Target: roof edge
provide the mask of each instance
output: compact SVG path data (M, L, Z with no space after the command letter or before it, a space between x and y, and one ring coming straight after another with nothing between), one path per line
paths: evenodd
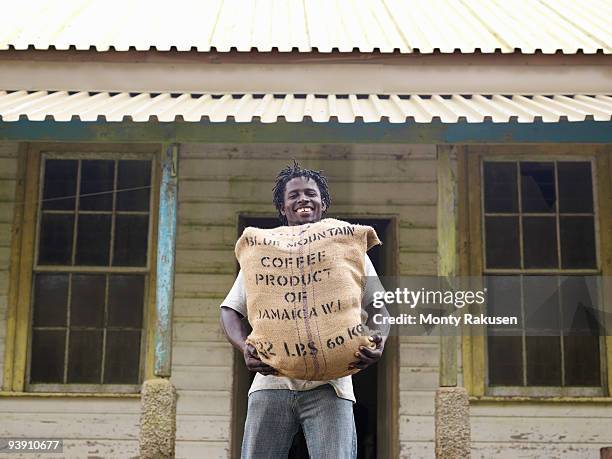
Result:
M595 53L585 53L579 50L575 53L565 53L560 50L554 53L545 53L539 50L533 53L525 53L519 50L509 53L499 51L493 52L484 52L477 50L471 53L465 53L458 50L451 52L443 52L439 50L429 53L416 52L403 53L398 50L391 52L366 52L354 50L350 52L333 51L329 52L310 51L312 52L274 50L265 52L254 50L246 52L233 49L229 51L198 51L194 46L189 50L179 50L174 47L167 50L159 50L153 47L147 50L138 50L134 47L125 50L109 49L99 51L93 46L85 50L71 46L67 49L58 49L51 45L48 49L38 49L31 45L26 49L17 49L11 45L4 49L0 49L0 60L65 61L83 61L94 60L98 62L110 61L117 62L170 62L245 63L305 64L314 63L377 63L424 65L446 61L450 63L470 65L476 63L522 64L526 63L547 65L565 63L569 65L586 64L612 64L612 54L599 50Z

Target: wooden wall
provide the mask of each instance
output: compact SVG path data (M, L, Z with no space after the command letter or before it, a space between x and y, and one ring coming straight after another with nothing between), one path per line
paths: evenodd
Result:
M568 403L499 403L473 403L470 410L472 434L473 458L485 458L550 457L584 459L599 459L601 447L612 446L612 410L610 404Z
M189 144L181 146L180 177L172 380L178 390L177 457L228 458L231 418L232 350L219 329L219 306L234 280L236 266L233 249L237 234L237 214L242 213L273 215L271 193L275 172L295 158L305 166L324 170L330 180L333 202L330 215L398 215L400 220L399 257L401 275L436 275L436 173L435 146L382 145L218 145ZM527 404L492 403L471 405L474 457L597 457L598 447L612 444L612 412L608 406L585 404ZM132 457L138 454L139 399L54 397L0 397L0 437L35 435L66 438L66 457ZM402 337L400 341L400 455L405 458L434 457L434 395L438 380L438 338ZM17 165L17 144L0 143L0 375L3 365L10 239Z
M181 150L177 260L173 380L179 391L177 455L184 457L204 452L211 457L228 457L231 420L232 351L218 328L219 305L233 282L236 266L233 251L236 236L237 216L240 212L272 215L271 192L275 172L295 158L307 167L323 169L330 179L333 202L330 214L355 215L396 214L400 217L399 258L401 275L436 275L436 179L435 146L377 145L182 145ZM612 411L605 406L580 403L568 404L522 404L495 403L471 405L474 457L598 457L598 448L612 442ZM434 396L438 383L438 338L402 337L400 341L400 455L404 458L434 457ZM463 383L459 360L459 384Z
M230 412L233 352L219 330L219 305L234 281L236 265L233 249L237 234L237 215L242 212L275 214L271 201L271 191L277 171L296 158L303 166L324 170L329 179L333 203L329 215L398 215L400 220L400 274L436 274L436 175L435 146L322 145L181 145L176 288L175 293L173 379L179 392L177 454L185 457L200 452L208 457L227 457L230 438ZM404 339L401 345L401 375L400 436L404 455L408 458L413 450L433 455L433 392L437 384L437 341Z
M17 163L17 155L18 143L4 143L0 142L0 382L2 381L4 366L4 357L6 330L6 316L8 296L9 278L9 271L11 246L11 230L13 219L15 189L16 187Z

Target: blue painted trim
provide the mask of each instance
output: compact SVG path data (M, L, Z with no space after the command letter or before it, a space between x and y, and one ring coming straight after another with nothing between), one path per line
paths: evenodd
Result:
M279 122L268 124L258 123L211 123L207 122L193 123L183 122L161 123L156 122L144 123L125 122L115 123L97 122L89 123L77 121L63 122L46 121L36 122L22 120L15 122L0 122L0 140L16 141L109 142L151 142L170 143L193 142L258 143L419 143L423 144L470 143L612 143L612 122L593 121L546 123L541 122L529 123L442 123L438 121L422 124L411 122L403 124L379 123L316 123L309 121L298 123Z
M162 172L160 190L157 253L156 302L155 365L154 372L157 377L170 377L171 372L172 340L172 311L174 292L174 274L177 221L178 182L174 167L175 151L179 147L170 144L163 153L161 166Z

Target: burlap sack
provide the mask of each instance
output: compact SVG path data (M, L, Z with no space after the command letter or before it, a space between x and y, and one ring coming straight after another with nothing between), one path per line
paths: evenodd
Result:
M361 323L362 280L365 274L365 252L380 242L374 229L368 226L356 225L334 219L325 219L315 223L271 229L246 228L236 245L235 252L243 273L247 299L248 319L253 329L247 340L257 349L261 360L278 370L282 375L305 380L329 380L355 373L357 369L349 370L348 364L357 360L355 354L360 345L372 347L367 330Z

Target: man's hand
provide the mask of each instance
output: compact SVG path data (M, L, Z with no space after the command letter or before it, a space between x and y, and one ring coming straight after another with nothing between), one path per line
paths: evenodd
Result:
M243 352L245 363L249 371L256 372L260 373L265 376L270 375L277 375L278 373L274 368L261 361L255 348L250 344L245 344Z
M220 324L223 331L228 339L236 349L242 352L248 370L260 373L264 375L278 374L278 372L273 368L261 361L255 348L251 345L245 343L250 331L247 320L243 316L233 309L222 305L221 310L221 319Z
M359 359L355 362L349 363L349 369L357 368L362 370L375 363L381 359L384 348L384 342L383 338L379 335L375 335L368 338L370 341L376 344L376 349L371 349L364 346L360 346L359 351L354 355Z

